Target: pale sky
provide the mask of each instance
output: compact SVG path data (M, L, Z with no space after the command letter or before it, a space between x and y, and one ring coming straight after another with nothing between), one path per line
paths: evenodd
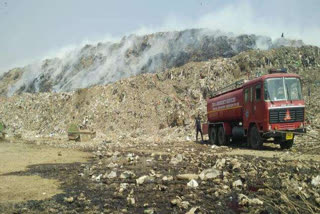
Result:
M15 66L23 66L46 57L52 57L61 50L99 41L115 40L132 33L149 33L162 30L180 30L188 28L197 28L201 27L237 33L254 33L269 36L276 39L283 31L287 38L296 39L302 39L305 43L320 46L320 0L268 0L264 1L260 0L179 0L163 0L159 1L145 0L0 0L0 74Z

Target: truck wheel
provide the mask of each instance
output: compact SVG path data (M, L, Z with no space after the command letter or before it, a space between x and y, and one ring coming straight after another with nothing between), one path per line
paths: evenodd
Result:
M249 142L249 146L250 144L251 148L256 149L261 149L262 145L263 145L263 141L258 130L256 126L252 126L250 129L248 138Z
M219 126L218 133L218 145L228 145L229 143L229 138L230 137L226 136L225 131L223 126L221 126L220 128Z
M295 140L291 139L293 140L289 140L281 142L280 145L281 149L290 149L293 145L293 141Z
M210 127L209 130L209 144L217 144L217 129L214 127Z

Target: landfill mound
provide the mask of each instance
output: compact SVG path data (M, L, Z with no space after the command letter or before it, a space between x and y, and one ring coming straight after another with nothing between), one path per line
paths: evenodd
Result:
M13 69L5 73L0 79L0 94L12 96L15 93L28 92L32 93L37 92L64 92L96 85L102 85L142 73L153 73L165 71L167 69L184 65L192 61L196 62L203 61L219 57L232 57L243 51L260 49L267 50L283 46L300 47L304 44L302 41L289 40L284 38L277 39L273 41L269 37L254 35L237 35L204 29L191 29L191 30L167 32L158 33L142 36L131 35L123 38L118 42L110 42L100 43L93 45L87 45L81 48L65 53L63 57L48 59L20 68Z
M319 47L303 46L298 48L286 47L263 51L259 50L249 50L230 58L217 58L202 62L190 62L182 66L170 69L163 72L152 74L142 74L102 86L80 89L72 92L52 93L25 93L8 97L1 97L0 118L7 126L7 134L12 136L17 135L26 137L66 136L66 131L69 124L77 124L96 130L98 139L102 138L109 141L127 140L138 141L153 141L156 137L164 141L194 139L194 118L199 112L203 122L206 120L206 99L210 96L211 92L234 81L250 76L254 76L256 71L265 71L270 68L286 67L292 73L297 73L303 77L303 91L306 101L306 117L309 130L316 130L320 128L319 88L320 84L320 62ZM310 98L308 94L308 87L310 91ZM318 135L318 130L313 133Z

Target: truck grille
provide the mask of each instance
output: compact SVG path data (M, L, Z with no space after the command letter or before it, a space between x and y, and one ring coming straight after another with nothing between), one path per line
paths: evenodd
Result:
M300 107L298 108L292 108L274 109L270 109L269 112L269 122L270 124L277 123L282 123L299 122L303 122L304 120L304 107ZM287 114L287 110L289 110L291 120L285 120Z

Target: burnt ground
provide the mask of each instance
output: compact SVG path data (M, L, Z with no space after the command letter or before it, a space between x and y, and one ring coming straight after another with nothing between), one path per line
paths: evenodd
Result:
M0 213L188 213L241 213L320 213L320 189L319 185L311 184L315 177L319 175L320 170L319 153L319 144L315 144L310 153L300 153L300 147L304 145L302 141L288 151L281 151L276 146L268 145L261 151L250 150L244 146L218 147L205 144L198 144L194 142L140 143L121 142L117 143L102 143L98 148L87 152L93 152L94 156L83 163L49 163L30 165L24 170L13 171L0 176L39 176L45 179L53 179L59 182L59 189L63 192L46 199L15 202L0 201ZM198 176L203 170L213 168L219 173L210 179L194 178L199 187L188 187L190 176ZM145 176L142 183L137 184L137 179ZM182 179L181 174L194 174ZM109 175L113 170L116 176Z

